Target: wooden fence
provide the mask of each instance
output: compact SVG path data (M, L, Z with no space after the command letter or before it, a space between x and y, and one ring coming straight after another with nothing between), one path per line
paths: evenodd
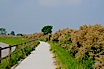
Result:
M19 51L22 51L23 48L22 47L22 45L31 47L32 46L36 44L34 44L36 40L32 40L30 41L19 44L11 46L10 44L8 47L1 48L0 46L0 67L1 65L2 60L8 58L9 60L10 61L12 54L12 48L15 47L16 52L20 46L21 48ZM8 53L10 54L6 55L8 56L2 57L2 50L6 50L4 49L8 49ZM28 45L27 46L27 44L28 44ZM9 62L9 63L10 63L11 62Z

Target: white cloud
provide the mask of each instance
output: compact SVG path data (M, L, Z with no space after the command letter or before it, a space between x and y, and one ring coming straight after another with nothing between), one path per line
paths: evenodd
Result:
M67 4L70 5L74 6L72 5L77 5L81 4L82 0L37 0L38 4L44 6L56 6L64 4L62 5L66 4L65 5Z

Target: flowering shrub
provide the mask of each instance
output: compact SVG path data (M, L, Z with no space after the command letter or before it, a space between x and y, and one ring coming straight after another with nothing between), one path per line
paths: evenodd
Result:
M74 30L66 28L67 29L60 30L53 34L51 40L51 41L55 42L53 41L59 42L61 47L65 48L70 54L78 60L83 61L81 60L86 60L91 59L95 61L95 64L93 66L94 68L99 69L99 68L102 69L104 68L104 27L98 24L94 25L91 26L90 24L89 26L85 25L81 26L79 30Z

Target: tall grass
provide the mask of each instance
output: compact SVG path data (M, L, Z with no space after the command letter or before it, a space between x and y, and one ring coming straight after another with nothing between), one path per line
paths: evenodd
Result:
M66 50L59 46L59 43L54 42L56 43L49 42L51 45L51 49L55 55L54 58L55 56L56 60L57 64L56 62L58 68L56 69L94 69L92 67L93 61L92 60L88 60L83 62L80 62L78 61L69 54Z

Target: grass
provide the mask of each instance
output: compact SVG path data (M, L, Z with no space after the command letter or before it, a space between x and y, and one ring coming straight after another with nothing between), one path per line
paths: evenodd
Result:
M55 43L49 42L51 45L51 49L55 55L55 57L57 64L58 68L56 69L93 69L91 65L92 65L93 61L88 60L82 63L83 62L77 62L79 61L75 60L76 59L71 56L70 55L66 50L60 47L58 43Z
M0 65L0 69L11 69L12 66L18 63L18 61L22 60L22 59L26 58L26 55L27 57L30 53L32 51L36 48L39 43L39 41L37 40L32 43L30 42L25 45L24 44L19 46L17 50L16 48L12 53L11 58L7 58L3 59ZM29 41L26 39L24 39L20 37L0 37L0 42L2 42L12 45L18 44Z
M36 48L38 44L38 42L34 42L36 43L31 45L31 43L24 45L21 46L23 47L19 46L17 50L13 51L10 59L8 58L2 60L1 64L0 69L11 69L11 67L19 63L17 62L20 61L26 58L31 52L32 50L33 52L34 48Z
M19 44L26 41L27 40L20 37L0 37L0 42L4 42L4 43L12 45L17 44Z

